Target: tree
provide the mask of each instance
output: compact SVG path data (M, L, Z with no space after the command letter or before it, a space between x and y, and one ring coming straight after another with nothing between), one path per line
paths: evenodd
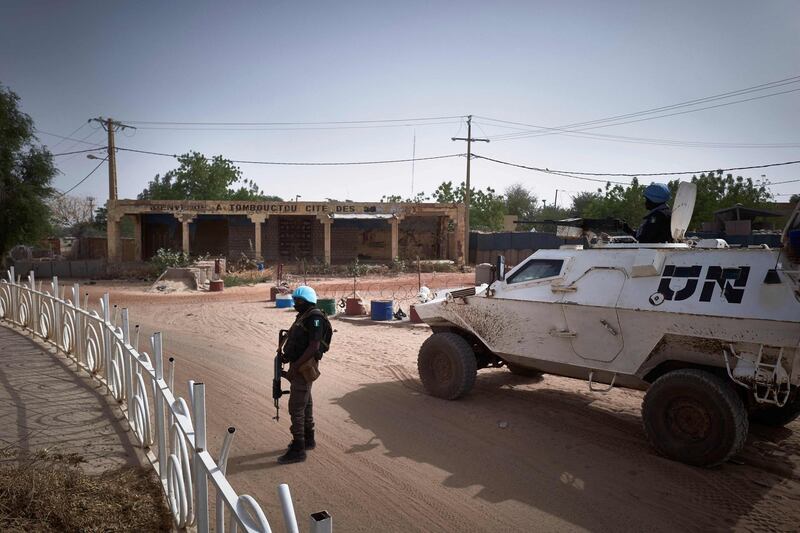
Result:
M501 230L503 223L503 216L505 212L505 198L501 195L497 195L494 189L487 187L484 191L471 188L470 197L470 223L471 229L477 229L493 231ZM440 203L463 203L466 189L464 182L461 182L458 188L454 188L452 182L448 181L441 184L433 194L433 199Z
M772 196L764 185L755 184L751 178L735 177L731 174L724 175L719 171L692 177L691 181L698 187L693 215L689 229L699 229L703 222L713 221L715 211L738 204L748 207L765 208ZM643 194L646 185L640 183L635 177L629 186L606 184L605 189L598 189L596 193L583 193L574 199L572 210L584 217L591 218L618 218L627 222L632 226L637 226L646 212ZM668 184L674 198L681 180L672 180Z
M596 201L601 198L599 192L580 192L573 197L571 206L569 210L571 216L580 217L585 216L584 213L588 212L589 207Z
M51 213L50 222L56 228L66 229L85 222L93 222L94 214L94 203L95 199L91 197L82 197L57 195L52 197L48 201Z
M232 162L219 155L209 160L205 155L193 151L178 157L179 168L168 171L163 177L158 174L138 196L139 199L152 200L265 200L282 201L278 196L265 196L253 181L242 178L242 172ZM243 183L237 188L232 188L239 182Z
M536 215L538 199L532 192L519 183L510 186L505 189L505 213L509 215L516 215L519 219L526 220L532 220Z
M604 189L598 189L595 198L588 201L584 208L583 217L590 218L618 218L635 227L646 212L645 204L643 198L643 193L645 186L640 184L637 178L633 178L629 186L607 183Z
M790 196L789 203L797 203L799 200L800 202L800 194L794 194Z
M32 118L19 109L19 97L11 90L0 86L0 263L4 260L6 253L16 244L33 244L47 235L50 229L49 221L50 213L46 201L55 192L50 183L57 173L50 151L36 143Z
M381 203L422 203L431 199L424 192L420 192L412 197L408 197L403 199L401 195L385 195L381 197Z
M691 180L697 187L697 196L694 211L690 228L698 230L702 223L714 220L714 211L734 206L736 204L741 204L746 207L765 208L771 199L771 195L765 185L756 185L751 178L735 177L730 173L723 177L721 172L702 174L698 177L694 175ZM674 196L679 182L675 180L669 184Z

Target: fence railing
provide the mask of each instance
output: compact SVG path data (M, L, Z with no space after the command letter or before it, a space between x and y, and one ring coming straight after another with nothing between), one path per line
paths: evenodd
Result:
M215 530L223 533L227 524L229 531L271 532L270 524L262 509L250 495L238 495L224 475L235 429L229 427L217 463L207 449L204 383L188 381L188 402L173 392L175 361L171 356L164 371L162 334L156 332L150 339L152 354L140 350L138 325L131 336L128 310L111 306L107 292L99 302L99 311L90 309L88 294L81 299L80 286L60 287L57 276L52 279L51 292L38 285L31 271L26 282L16 277L13 266L8 272L8 280L0 280L0 318L31 331L57 348L75 362L77 369L85 371L105 386L108 393L118 402L138 445L145 449L147 457L160 479L170 511L177 528L195 527L201 533L210 531L210 509L215 510ZM288 486L281 483L278 490L286 530L297 533L298 528ZM315 513L310 520L313 531L330 531L330 517L325 513ZM209 482L217 494L213 502L209 497Z

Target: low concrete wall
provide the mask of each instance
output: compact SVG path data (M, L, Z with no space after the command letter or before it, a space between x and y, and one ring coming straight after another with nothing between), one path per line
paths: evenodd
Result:
M102 259L89 259L85 260L68 260L46 261L16 261L14 265L17 272L24 275L33 270L37 278L48 278L54 276L65 278L76 278L80 279L89 278L97 278L104 277L106 273L106 262Z

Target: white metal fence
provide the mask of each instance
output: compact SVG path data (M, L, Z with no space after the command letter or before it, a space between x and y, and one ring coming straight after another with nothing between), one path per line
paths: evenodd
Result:
M68 289L59 285L57 277L52 278L52 292L42 290L42 282L37 287L33 272L29 273L27 283L16 277L13 266L8 272L8 280L0 280L0 318L31 331L56 347L75 362L77 366L105 385L109 394L117 401L138 444L147 451L147 457L159 476L173 518L178 528L195 526L200 533L209 531L210 504L216 512L216 531L223 533L227 524L229 531L271 532L270 525L260 506L250 495L238 495L224 475L235 429L228 428L217 464L207 449L204 383L188 381L188 402L174 393L174 358L169 358L165 376L161 333L155 333L150 339L152 354L139 350L139 331L137 326L131 336L127 310L110 305L108 292L100 300L99 312L90 309L88 296L81 297L79 283ZM277 487L286 530L297 533L298 528L288 486L284 484ZM317 513L311 519L312 531L331 531L330 516ZM216 500L209 502L209 481L216 491Z

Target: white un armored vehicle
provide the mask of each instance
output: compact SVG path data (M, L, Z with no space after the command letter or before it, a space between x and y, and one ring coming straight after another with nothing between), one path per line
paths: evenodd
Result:
M800 415L800 248L797 244L800 208L796 209L783 235L783 248L774 250L764 246L732 249L720 239L685 242L684 235L694 204L694 184L682 183L673 206L672 229L675 244L618 244L609 239L591 244L539 250L507 273L500 257L490 284L442 293L435 300L415 307L419 315L434 331L419 350L418 367L423 386L432 396L456 400L471 389L478 369L505 366L515 373L541 372L586 379L592 391L605 391L617 386L646 390L642 411L645 432L654 448L667 457L694 465L713 466L726 460L743 447L750 421L784 426ZM562 235L594 237L584 221L571 221L584 228L560 227Z

